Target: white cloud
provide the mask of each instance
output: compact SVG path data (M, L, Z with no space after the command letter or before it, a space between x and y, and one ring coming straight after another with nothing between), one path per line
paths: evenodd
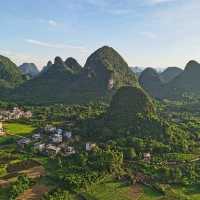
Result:
M59 24L54 20L49 20L48 23L50 26L57 26Z
M63 49L74 49L78 50L82 52L87 52L87 49L86 48L81 46L70 45L55 43L57 44L53 43L50 43L36 40L32 39L25 39L25 42L35 45L48 48Z
M51 26L52 27L56 27L62 24L62 23L59 22L53 19L39 19L39 22L45 25Z
M18 52L14 52L9 50L0 49L0 54L7 57L12 60L12 61L18 65L20 65L25 62L32 62L36 64L40 69L43 67L44 63L48 62L46 60L46 59L36 56L27 54L25 53Z

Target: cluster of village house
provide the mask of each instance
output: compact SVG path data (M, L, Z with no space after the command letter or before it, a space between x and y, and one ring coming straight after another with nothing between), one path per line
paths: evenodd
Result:
M72 132L71 131L67 131L63 129L54 127L55 126L49 125L45 125L47 126L38 133L36 133L29 137L25 137L18 140L17 144L20 150L25 150L23 149L32 144L34 151L46 156L53 156L57 155L68 156L76 153L76 151L74 147L69 145L69 141L73 138ZM94 143L89 142L85 143L85 151L90 151L96 147L95 143ZM151 159L151 154L147 152L143 154L143 158L145 162L149 162Z
M21 109L17 107L15 107L11 110L0 110L0 121L16 120L17 119L23 118L27 118L27 119L32 117L32 112L30 111L24 111Z
M74 147L69 145L68 143L72 138L72 132L70 131L66 131L60 128L57 128L51 125L46 125L46 127L39 132L34 134L30 137L26 137L22 138L16 142L18 146L22 151L26 146L30 145L34 145L33 146L34 151L41 153L43 155L53 156L59 154L63 156L68 156L76 153L76 151ZM90 151L97 145L89 142L85 144L85 149L86 151Z

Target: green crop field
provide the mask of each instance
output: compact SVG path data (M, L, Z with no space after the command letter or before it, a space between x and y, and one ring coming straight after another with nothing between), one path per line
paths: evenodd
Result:
M139 185L135 186L126 185L121 182L112 180L113 179L109 178L107 180L100 184L95 185L89 188L88 191L83 194L86 199L89 200L135 200L135 199L142 200L155 200L162 196L160 194L150 189L150 188Z
M5 122L4 127L7 133L12 134L12 135L23 136L30 135L36 128L30 125L19 123L6 123Z
M95 199L100 200L114 200L112 199L119 200L130 200L132 199L130 193L129 195L130 186L126 186L119 182L116 182L111 179L109 179L101 184L99 184L94 186L89 189L88 192L84 193L84 197L85 195L86 199L91 200Z

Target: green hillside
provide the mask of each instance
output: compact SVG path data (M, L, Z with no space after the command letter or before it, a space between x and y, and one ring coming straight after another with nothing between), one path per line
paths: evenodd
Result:
M139 85L135 76L121 56L111 47L104 47L99 49L95 52L88 58L84 68L81 67L76 60L72 58L68 58L65 62L60 58L56 56L54 64L49 62L43 71L36 77L26 82L18 87L13 91L10 92L8 98L10 100L18 101L33 104L62 103L74 104L79 103L87 103L91 101L97 101L99 100L108 101L116 90L121 87L129 85L133 86L137 86Z
M22 83L24 79L22 74L19 68L8 58L0 55L0 85L13 87Z
M163 71L160 75L160 79L161 79L163 83L167 83L171 81L176 77L182 73L183 71L183 70L177 67L168 67L167 69Z
M146 68L141 74L139 78L139 82L143 89L145 89L151 96L156 97L160 95L161 90L162 86L162 82L160 78L158 73L157 73L155 69L151 68Z

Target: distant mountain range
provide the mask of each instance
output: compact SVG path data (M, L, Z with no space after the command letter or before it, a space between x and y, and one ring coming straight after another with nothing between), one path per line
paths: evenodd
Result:
M6 98L8 100L33 104L61 103L87 103L91 101L104 100L109 100L118 88L125 86L134 86L139 87L139 84L135 75L128 66L128 65L120 55L111 47L104 46L93 53L88 59L84 67L83 67L73 58L69 58L64 61L59 57L56 57L54 63L48 62L47 66L36 76L31 79L20 84L10 91ZM27 73L31 73L29 69Z
M32 78L38 75L39 73L39 71L37 67L34 63L24 63L18 67L20 68L20 69L22 73L23 74L27 76L29 77L27 78Z
M104 46L90 55L83 67L73 58L67 58L64 62L60 57L56 57L53 63L50 60L40 73L34 63L25 63L18 68L10 59L0 55L0 79L1 99L6 100L14 101L22 103L37 104L60 103L74 104L87 103L91 101L110 101L112 96L120 88L126 86L142 87L153 97L161 99L179 99L186 95L200 95L200 64L195 61L190 61L184 70L176 67L170 67L162 72L158 72L152 68L147 68L143 71L140 67L130 68L120 54L112 48L107 46ZM136 73L139 77L137 80Z
M200 64L197 62L193 60L189 62L188 62L184 70L177 76L171 81L165 85L164 86L162 97L163 98L179 99L188 96L199 96L200 94Z
M136 66L137 67L130 67L132 71L136 74L137 77L139 77L142 72L145 68Z
M176 77L182 73L184 71L180 68L176 67L169 67L163 71L160 75L160 78L163 83L167 83L171 81Z
M151 70L147 70L143 71L140 77L139 81L143 88L150 93L153 97L163 99L163 98L170 99L182 99L183 97L200 95L200 78L199 80L200 72L200 65L198 62L194 61L190 61L186 66L184 70L181 69L176 67L172 67L165 70L163 73L159 74L155 71Z
M160 78L160 74L158 74L158 73L155 69L151 68L146 68L141 74L139 78L139 82L140 84L151 96L156 97L158 96L161 90L162 84L163 84Z

